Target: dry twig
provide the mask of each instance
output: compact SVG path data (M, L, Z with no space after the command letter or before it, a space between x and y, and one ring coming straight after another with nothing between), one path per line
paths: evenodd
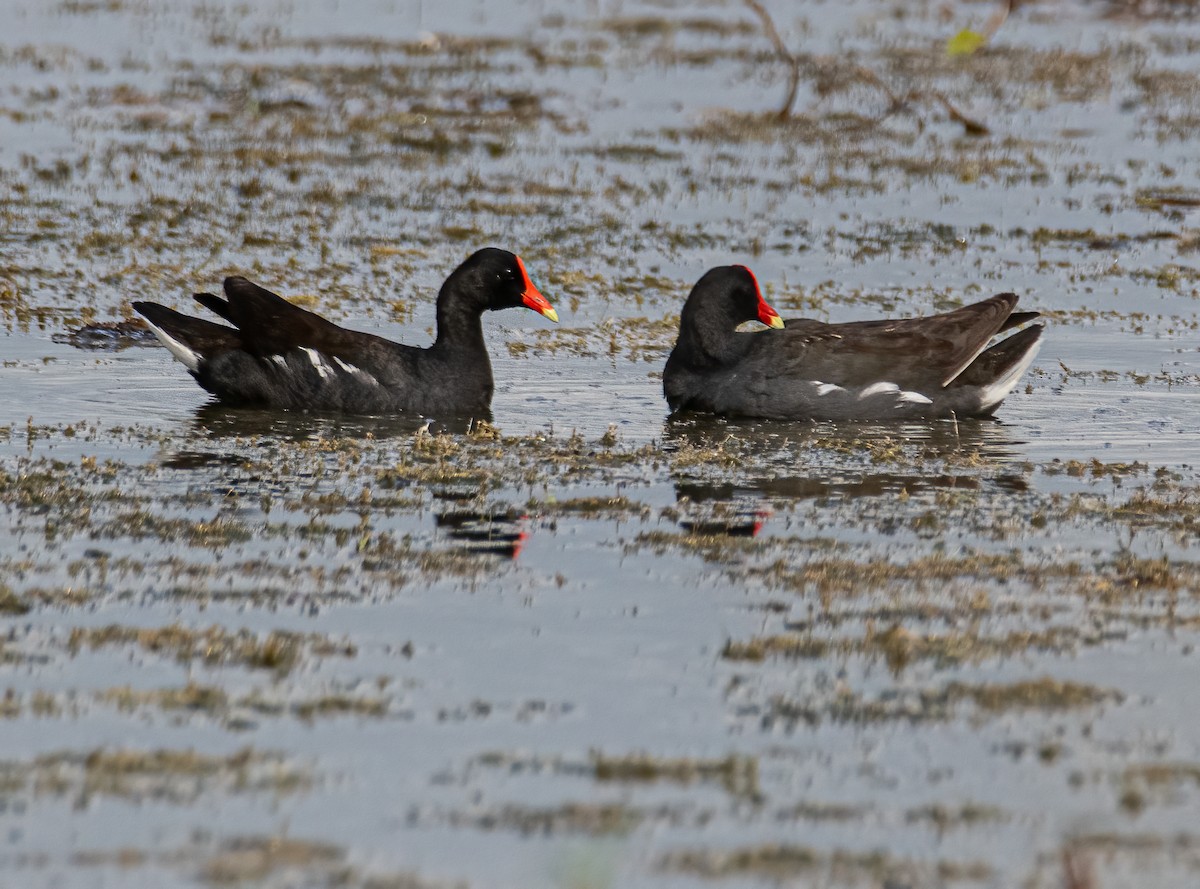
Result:
M747 6L758 15L768 36L780 57L789 65L789 90L787 96L778 113L778 118L785 121L789 116L797 95L801 76L799 61L788 49L777 29L769 13L759 0L744 0Z
M861 64L852 64L850 70L857 79L878 89L888 100L888 108L874 123L880 122L893 114L909 108L918 100L931 98L943 108L951 119L963 126L968 135L987 135L990 131L985 124L964 114L941 92L934 89L927 92L912 90L902 95L893 90L877 73ZM769 12L759 0L744 0L745 5L758 16L766 34L779 56L789 66L789 90L777 114L778 121L788 120L797 95L802 74L800 59L788 49ZM1016 4L1013 0L1007 0L1003 9L988 22L989 33L995 33ZM822 56L816 61L840 64L841 60ZM819 68L832 67L820 64Z

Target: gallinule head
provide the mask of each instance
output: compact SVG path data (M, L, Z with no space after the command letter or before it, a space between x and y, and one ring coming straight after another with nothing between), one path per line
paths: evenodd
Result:
M778 314L765 303L753 273L745 266L725 266L708 271L693 288L682 310L679 336L664 370L664 392L672 411L702 411L721 415L785 419L874 420L991 416L1030 366L1040 346L1044 326L1037 323L989 346L992 337L1037 318L1038 312L1015 312L1018 296L1007 292L944 314L907 319L830 324L808 319L780 321ZM755 319L783 330L738 332L737 325Z
M489 356L483 339L482 312L526 306L557 322L556 311L534 286L520 257L507 251L488 247L473 254L446 279L437 297L437 336L430 348L413 347L338 326L279 297L240 276L224 280L224 298L210 293L195 294L195 299L234 326L228 326L189 316L152 302L133 302L133 308L148 320L152 331L203 387L224 402L292 409L367 414L411 413L423 416L487 415L494 386Z

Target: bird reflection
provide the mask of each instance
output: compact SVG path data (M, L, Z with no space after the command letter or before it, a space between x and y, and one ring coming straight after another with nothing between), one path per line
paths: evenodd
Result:
M446 533L464 551L516 559L528 537L528 532L522 527L526 516L517 510L503 507L484 510L473 508L468 500L455 498L449 509L435 513L435 525Z
M709 536L717 535L735 537L753 537L757 535L770 515L770 510L761 509L736 509L726 515L712 514L704 517L698 516L682 519L678 522L681 528L694 534Z
M192 426L201 446L165 454L161 463L166 468L189 471L218 470L224 475L250 463L237 446L231 451L202 451L204 439L214 443L250 438L281 442L306 442L341 439L375 439L404 438L445 432L468 433L479 419L464 418L441 422L409 417L357 417L226 406L215 402L198 407ZM481 505L478 484L435 485L429 490L434 502L435 545L449 543L452 551L516 559L528 537L523 512L505 505ZM222 477L221 485L233 490L245 487L236 480ZM278 482L264 493L280 494ZM267 485L263 479L254 478L251 487Z
M695 533L755 536L771 513L763 501L879 497L942 489L979 490L986 484L1013 491L1024 491L1028 485L1018 464L1025 458L1011 428L995 420L948 421L896 424L742 421L710 417L692 416L668 419L662 435L665 449L693 449L699 456L700 471L676 470L674 485L682 529ZM919 454L909 470L894 458L877 463L857 458L869 456L871 448L898 444ZM707 470L704 452L723 455L716 465L734 463L733 469L715 474Z
M417 416L402 415L366 417L329 413L288 411L276 409L230 406L213 401L197 408L192 426L198 434L213 438L269 436L291 441L346 438L351 439L410 437L423 430L431 434L448 433L459 434L468 433L479 420L490 421L492 416L454 417L433 421Z

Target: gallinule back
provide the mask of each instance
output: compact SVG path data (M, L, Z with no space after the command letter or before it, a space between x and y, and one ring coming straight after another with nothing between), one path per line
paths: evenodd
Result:
M275 295L240 276L224 280L224 298L206 292L194 298L228 322L232 327L189 316L152 302L133 302L133 308L147 319L153 332L204 388L226 403L363 414L413 413L423 416L467 415L482 416L489 412L494 386L490 360L484 343L481 319L483 311L526 306L557 322L557 313L535 287L518 255L491 247L472 254L443 284L437 298L437 336L430 348L418 348L342 328Z
M988 347L991 337L1037 318L1038 312L1013 312L1019 297L1004 293L944 314L908 319L830 324L808 319L784 321L764 300L753 273L744 266L724 266L708 271L692 289L682 311L679 336L664 370L664 392L672 411L703 411L722 415L784 419L876 420L987 416L995 411L1033 361L1039 347L1044 325L1033 325ZM737 332L738 324L755 319L780 330Z

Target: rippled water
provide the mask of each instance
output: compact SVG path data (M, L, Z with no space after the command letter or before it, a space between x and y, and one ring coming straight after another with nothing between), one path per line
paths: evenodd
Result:
M538 886L1193 886L1197 875L1200 733L1191 699L1196 628L1200 358L1197 353L1198 23L1191 4L1050 3L1021 6L978 54L948 58L945 39L991 13L981 4L766 4L802 69L791 120L775 120L787 76L753 13L741 4L282 3L35 3L0 1L0 319L0 687L0 886ZM659 376L683 296L708 266L748 262L783 315L842 320L937 311L1007 289L1050 319L1040 359L994 421L903 426L741 423L666 416ZM426 344L437 284L471 249L488 243L520 251L563 322L507 311L484 321L497 380L492 429L421 432L419 421L224 410L159 347L75 349L71 330L128 316L133 298L188 307L190 294L240 272L350 327ZM969 137L935 99L938 92L991 133ZM911 100L893 110L877 81Z

